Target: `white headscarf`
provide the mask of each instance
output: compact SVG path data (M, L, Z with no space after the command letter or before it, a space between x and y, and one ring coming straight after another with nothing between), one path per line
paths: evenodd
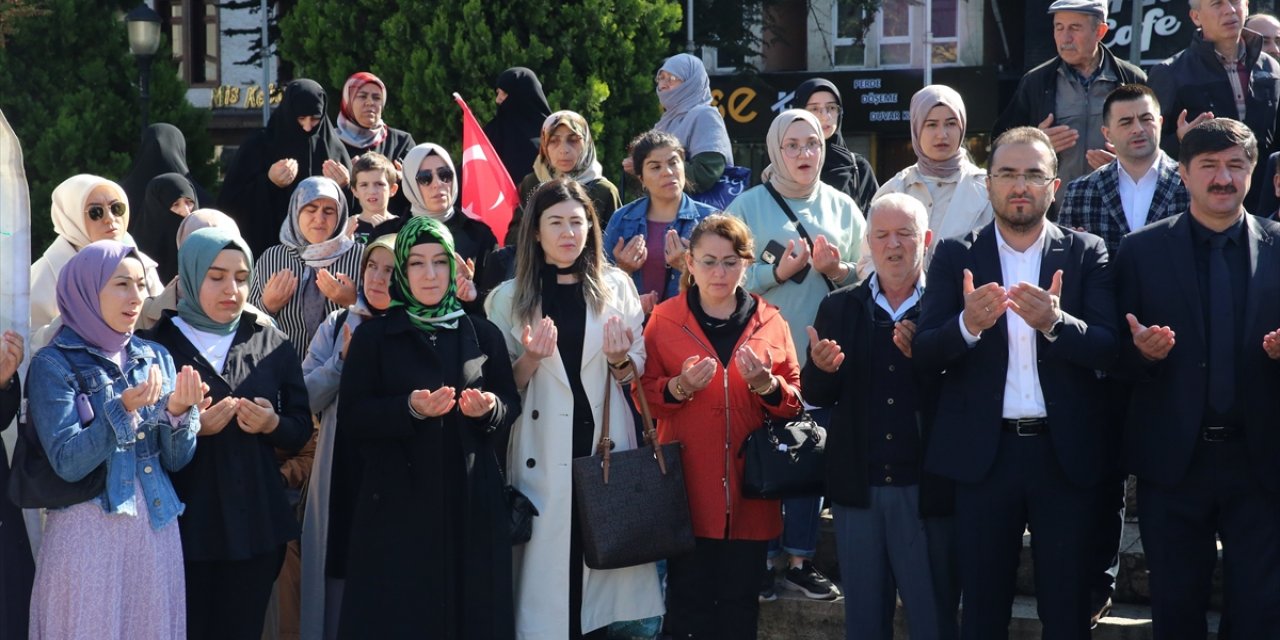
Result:
M102 177L88 174L79 174L66 179L53 190L51 212L55 232L79 250L92 242L85 221L85 209L90 194L99 187L107 187L119 201L125 204L126 212L121 224L127 231L130 215L128 196L119 185ZM133 239L122 240L130 246L134 245Z
M460 190L460 177L447 151L442 147L433 143L422 143L410 149L402 161L401 178L402 192L410 202L412 216L428 216L446 223L454 214ZM454 179L450 185L451 195L450 204L446 211L439 214L432 214L426 206L416 180L416 176L424 159L433 153L439 156L454 174Z

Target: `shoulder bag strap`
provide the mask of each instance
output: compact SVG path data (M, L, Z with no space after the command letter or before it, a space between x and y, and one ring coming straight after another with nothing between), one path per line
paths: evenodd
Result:
M764 185L768 191L782 210L795 225L797 231L802 238L812 247L814 243L812 238L807 231L796 215L773 185L766 181ZM824 274L820 274L830 291L834 291L837 287Z
M597 454L602 457L603 482L607 485L609 481L609 474L611 458L612 442L610 435L610 418L612 389L615 383L611 372L606 370L605 393L602 418L601 434L597 446Z

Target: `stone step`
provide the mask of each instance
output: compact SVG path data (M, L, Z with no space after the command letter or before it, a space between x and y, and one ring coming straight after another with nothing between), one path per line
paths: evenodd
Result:
M780 590L778 600L761 604L757 639L762 640L842 640L844 636L843 601L814 601L792 591ZM1092 640L1153 640L1149 608L1141 604L1116 604L1110 615L1102 620L1092 634ZM1035 598L1028 596L1018 596L1014 602L1009 633L1009 640L1038 640L1041 636L1041 625L1036 615ZM904 610L899 602L895 619L895 640L909 639ZM1208 616L1209 629L1216 630L1219 620L1218 614L1211 612ZM1206 640L1216 640L1217 633L1211 630Z
M1117 603L1148 604L1150 600L1149 574L1137 522L1126 522L1120 546L1120 568L1116 583L1116 592L1112 600ZM821 525L815 565L834 580L840 580L840 571L836 555L834 526L830 517L824 514ZM1018 594L1034 596L1034 568L1030 533L1024 533L1022 550L1017 581ZM1221 543L1218 547L1218 562L1213 575L1213 588L1211 598L1211 608L1221 611L1222 578Z

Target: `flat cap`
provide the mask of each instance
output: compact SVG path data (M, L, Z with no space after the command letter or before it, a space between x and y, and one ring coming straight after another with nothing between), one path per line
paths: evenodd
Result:
M1048 13L1053 14L1059 12L1071 12L1080 13L1093 16L1105 21L1108 13L1108 4L1107 0L1056 0L1048 7Z

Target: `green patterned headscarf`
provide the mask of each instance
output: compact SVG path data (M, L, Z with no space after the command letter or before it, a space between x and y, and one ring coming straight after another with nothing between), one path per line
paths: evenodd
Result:
M423 331L433 332L440 328L453 329L457 328L457 319L465 314L461 304L456 295L456 284L457 266L454 256L454 242L450 232L443 223L426 216L413 216L408 219L397 235L395 246L395 268L392 276L391 297L391 307L405 307L413 325ZM407 269L410 252L414 246L432 243L441 244L449 261L449 283L443 298L434 306L425 305L414 297L408 280Z

